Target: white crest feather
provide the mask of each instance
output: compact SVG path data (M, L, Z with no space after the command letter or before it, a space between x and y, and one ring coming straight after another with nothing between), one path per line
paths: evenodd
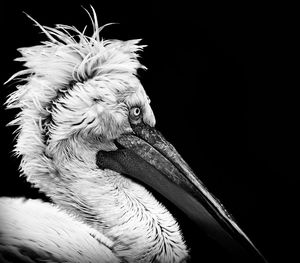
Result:
M117 76L126 75L126 80L131 75L135 75L138 68L145 68L137 61L138 56L137 52L145 46L139 45L139 39L126 41L114 40L105 40L99 37L102 30L106 25L99 28L96 13L92 7L93 17L89 14L92 21L93 31L92 37L85 35L85 29L82 33L76 28L71 26L59 24L54 28L43 26L31 18L46 36L48 40L43 42L39 45L18 49L23 56L15 60L23 62L26 68L14 74L7 82L16 79L24 84L18 86L16 91L11 94L6 103L8 108L20 108L21 112L17 116L9 125L18 125L17 131L18 133L15 149L16 154L22 156L21 169L30 182L36 183L35 179L42 180L43 176L49 177L49 167L51 170L51 163L45 154L45 129L49 128L45 122L57 109L50 107L55 101L59 94L67 93L73 83L84 83L91 79L99 81L104 80L112 76Z

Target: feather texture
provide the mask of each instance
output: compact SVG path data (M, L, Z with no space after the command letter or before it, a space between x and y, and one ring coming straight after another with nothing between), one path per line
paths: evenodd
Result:
M60 210L55 206L48 203L44 203L38 200L27 200L19 198L0 198L0 222L1 226L0 249L0 261L5 263L12 262L68 262L97 263L101 257L101 262L114 263L119 262L118 258L112 254L112 248L113 242L96 230L81 222L72 215ZM19 235L14 234L19 231Z
M18 49L22 55L17 61L23 62L26 68L12 76L10 81L17 79L22 82L7 100L7 108L19 108L20 112L10 124L17 126L17 141L14 152L21 157L21 171L28 181L47 195L66 213L65 218L70 214L75 215L78 220L113 242L112 250L120 260L132 262L182 262L188 257L188 251L176 220L144 187L113 171L99 169L96 164L96 153L100 150L116 150L113 139L131 129L128 119L128 109L136 104L143 108L143 121L152 126L156 123L148 97L136 75L138 68L145 68L138 60L138 53L143 47L138 40L123 41L117 40L104 40L99 35L103 27L99 27L94 10L92 22L94 31L91 37L71 26L58 25L54 28L43 26L35 22L46 36L47 40L36 46Z

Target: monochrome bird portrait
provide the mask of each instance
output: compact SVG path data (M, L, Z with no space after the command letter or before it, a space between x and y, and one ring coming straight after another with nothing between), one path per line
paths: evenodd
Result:
M16 127L15 155L21 158L20 172L32 185L47 196L51 202L35 199L0 197L0 262L159 262L163 263L192 262L190 250L185 240L185 235L176 219L169 210L167 205L170 201L210 238L221 245L228 253L241 262L266 262L263 256L216 197L212 195L171 143L156 129L156 118L151 106L151 100L143 86L137 72L147 68L138 61L144 47L140 39L127 40L105 39L101 36L104 26L99 26L96 14L93 8L89 14L92 22L92 34L88 35L85 28L82 32L75 27L59 24L54 27L43 26L34 21L44 35L46 40L34 46L19 49L21 56L16 59L26 67L12 76L7 83L13 83L15 89L9 96L6 103L7 109L18 109L20 113L8 124ZM156 198L156 193L161 199Z

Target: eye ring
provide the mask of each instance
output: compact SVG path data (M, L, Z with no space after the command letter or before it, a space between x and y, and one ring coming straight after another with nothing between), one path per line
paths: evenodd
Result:
M131 108L129 112L130 119L133 121L138 121L141 117L142 113L142 109L138 106L135 106Z
M138 107L134 107L132 110L132 114L136 117L138 117L141 113L141 109Z

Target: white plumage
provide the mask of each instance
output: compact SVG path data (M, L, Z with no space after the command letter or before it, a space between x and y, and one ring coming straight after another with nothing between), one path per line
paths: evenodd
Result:
M103 262L111 263L120 261L112 252L113 242L99 232L85 224L73 215L61 210L56 206L37 200L26 200L22 198L0 198L0 205L1 238L0 249L0 262L80 262L84 263L99 262L99 258Z
M17 108L21 111L10 124L17 126L17 139L14 151L21 158L20 171L27 180L50 198L53 204L40 201L9 198L0 198L0 259L4 262L153 262L171 263L185 262L190 256L179 226L174 217L145 187L156 191L173 203L210 236L217 241L241 262L266 262L261 254L221 204L207 189L170 143L155 128L155 118L150 105L150 100L137 76L137 70L145 68L138 60L138 54L143 48L139 40L103 40L100 36L102 28L98 26L96 14L93 9L93 35L89 36L73 27L57 24L55 28L42 26L35 22L48 39L39 45L20 49L22 56L16 60L23 62L26 68L10 78L20 83L7 100L7 108Z
M177 223L171 214L144 187L112 170L100 170L96 164L96 153L100 150L115 150L116 146L111 141L121 134L131 130L128 120L129 109L136 105L143 109L143 121L152 127L156 122L149 104L149 99L136 75L137 69L144 68L139 62L137 53L144 47L138 44L139 40L122 41L100 39L96 15L93 9L93 20L94 32L91 38L73 27L58 24L54 29L37 24L47 37L47 40L36 46L18 49L23 56L16 60L24 63L26 69L13 75L11 79L20 80L17 90L11 94L7 102L7 108L17 108L21 110L17 117L9 124L19 126L15 153L22 157L20 168L27 180L51 198L56 205L52 205L35 200L1 199L1 208L4 212L1 217L1 237L2 260L9 262L12 254L17 253L19 259L28 257L31 261L60 262L180 262L187 258L188 252Z

